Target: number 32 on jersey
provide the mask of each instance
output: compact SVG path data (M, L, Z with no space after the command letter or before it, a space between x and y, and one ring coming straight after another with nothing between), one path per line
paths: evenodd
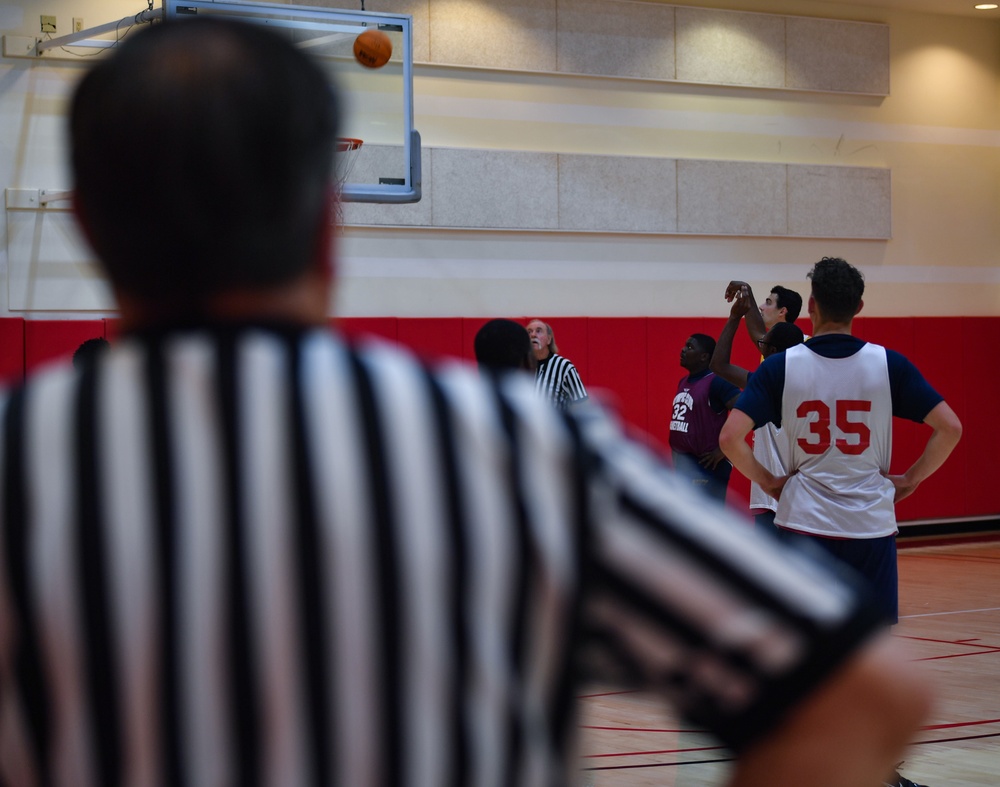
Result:
M836 400L833 414L835 420L831 423L831 407L822 400L808 400L801 403L796 410L797 417L809 420L809 437L800 437L797 442L799 447L808 454L817 455L824 453L833 445L844 454L860 456L870 445L871 432L867 424L858 419L858 414L871 412L872 402L862 400ZM834 439L832 423L836 426L838 436Z

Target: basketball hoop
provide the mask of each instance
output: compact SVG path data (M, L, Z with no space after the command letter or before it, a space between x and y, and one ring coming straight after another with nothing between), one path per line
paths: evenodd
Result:
M342 195L343 189L356 163L359 152L363 144L362 139L343 137L337 139L336 146L336 154L334 162L334 178L337 189L337 197L335 201L335 214L334 219L337 226L343 230L343 202Z
M336 148L337 154L335 168L337 182L341 191L357 161L358 154L363 145L363 139L342 137L337 139Z

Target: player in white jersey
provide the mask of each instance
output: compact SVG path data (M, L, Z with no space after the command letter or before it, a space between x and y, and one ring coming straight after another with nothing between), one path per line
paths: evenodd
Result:
M840 258L823 258L811 270L812 290L808 305L814 335L806 344L768 358L752 378L723 429L719 443L736 468L779 501L775 520L785 539L818 545L865 576L879 597L886 622L895 623L898 616L895 502L909 495L946 460L961 436L961 424L955 413L912 364L900 354L851 336L852 321L863 305L864 280L860 272ZM889 475L893 415L924 423L933 430L921 455L903 475ZM783 451L791 458L787 474L778 477L759 463L744 440L750 431L769 422L782 427ZM914 783L895 773L891 785L906 787Z
M892 403L885 347L866 343L851 357L825 357L805 346L793 347L785 352L785 383L782 400L781 421L785 426L783 438L790 456L789 469L795 471L781 494L776 519L784 528L825 537L867 539L893 535L896 531L894 504L895 487L888 477L892 440Z

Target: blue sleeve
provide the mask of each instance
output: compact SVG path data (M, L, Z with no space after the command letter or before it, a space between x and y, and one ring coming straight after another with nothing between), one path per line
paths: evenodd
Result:
M710 383L709 394L709 403L713 410L717 412L722 412L727 409L726 406L729 401L740 395L740 389L717 375L714 375Z
M767 358L749 378L746 388L736 403L734 408L743 412L754 421L754 428L759 428L769 422L781 427L782 396L785 377L785 353L781 352Z
M907 358L895 351L886 349L886 353L892 402L893 415L920 423L934 407L945 399L927 381L916 367Z

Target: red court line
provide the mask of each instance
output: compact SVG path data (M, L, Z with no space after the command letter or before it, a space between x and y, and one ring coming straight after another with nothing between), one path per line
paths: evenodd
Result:
M584 759L601 758L627 757L632 756L644 756L681 753L718 750L728 748L721 745L716 746L694 747L686 747L677 749L650 751L624 752L582 755Z
M924 661L953 659L963 657L985 655L992 655L1000 653L1000 649L993 649L989 650L968 653L950 654L939 656L921 658L914 660L920 662Z
M958 742L976 740L1000 737L1000 732L996 733L991 733L980 735L965 736L945 739L936 739L921 741L916 741L911 745L937 744L941 743Z
M954 553L944 554L936 554L922 553L920 554L905 554L906 559L935 560L949 562L978 562L989 563L1000 562L1000 557L987 556L974 554L958 554Z
M923 730L930 730L949 729L961 727L977 726L996 723L1000 722L1000 719L989 719L985 720L940 724L927 726L919 728Z
M641 690L624 690L620 691L614 691L594 694L582 695L578 695L576 699L584 699L623 695L638 693Z
M929 642L937 644L960 645L967 645L971 647L978 647L987 650L1000 650L1000 646L981 644L969 644L968 641L958 640L942 640L934 638L900 635L900 638L914 641Z

